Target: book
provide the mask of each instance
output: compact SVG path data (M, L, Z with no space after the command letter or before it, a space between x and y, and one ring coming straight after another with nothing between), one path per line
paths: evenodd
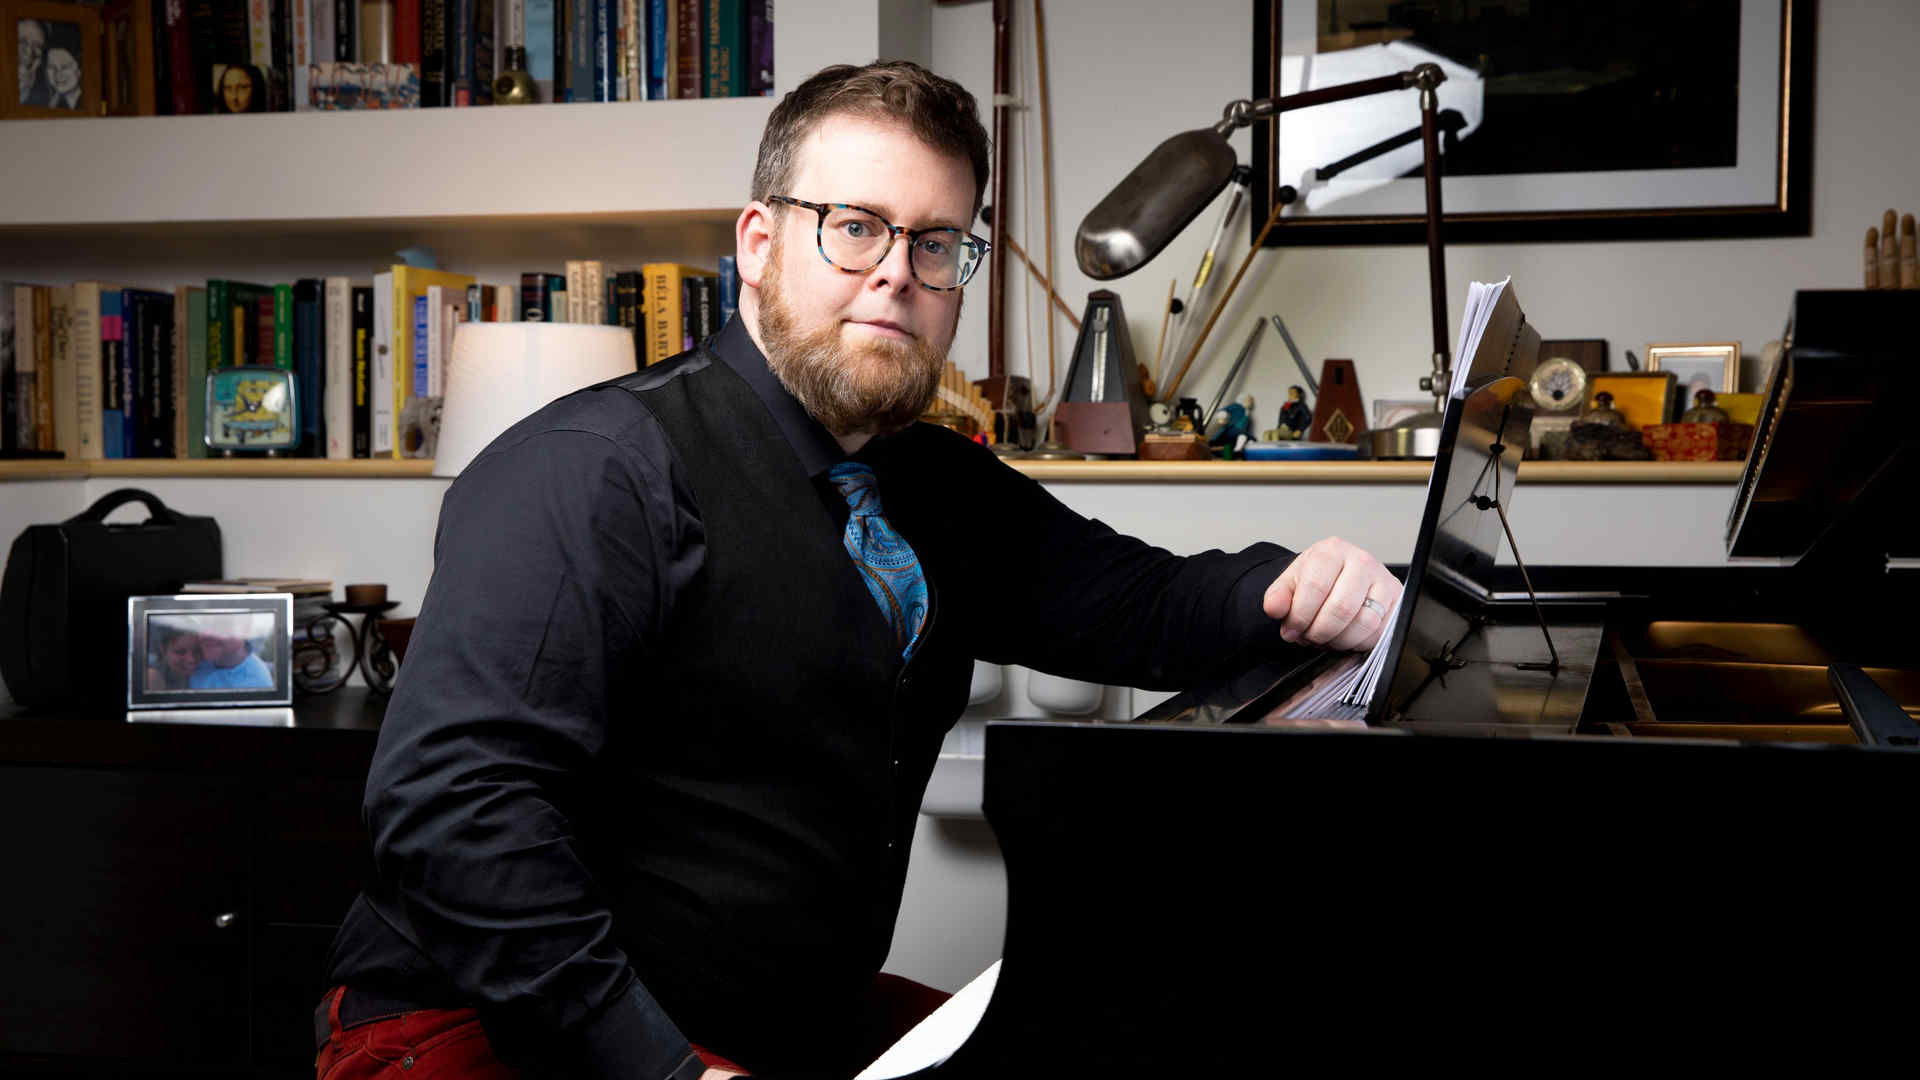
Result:
M547 320L548 302L548 276L542 272L524 272L521 276L518 303L520 321L538 322Z
M396 384L394 355L395 323L394 273L390 270L375 274L370 292L372 306L369 397L369 456L373 458L393 457L397 430L394 388Z
M182 593L199 593L222 594L287 592L297 595L331 594L333 586L331 580L287 577L239 577L185 582L181 587Z
M172 456L178 460L190 457L190 399L188 391L191 384L190 363L191 308L193 304L195 287L182 285L173 289L172 354L175 361L171 367L169 394L172 406ZM204 369L201 386L204 398ZM202 322L204 318L204 309L202 305Z
M350 282L346 277L331 276L323 280L323 317L322 348L324 370L322 400L322 429L324 433L324 455L327 459L342 460L352 457L352 424L354 354Z
M646 354L641 306L642 280L641 275L638 271L620 271L614 275L614 308L617 324L627 328L632 334L635 355L638 359Z
M593 64L593 101L600 102L619 100L615 95L613 83L615 72L614 45L615 41L614 14L618 0L592 0L593 23L591 29Z
M673 0L676 42L675 66L673 73L675 80L674 98L695 99L702 97L704 62L702 0Z
M567 61L567 102L588 102L596 100L595 55L593 43L594 12L596 3L604 4L605 0L564 0L568 16L566 39Z
M142 289L123 289L121 294L122 322L122 376L129 388L123 403L123 441L129 458L173 458L173 391L172 358L174 298L171 294Z
M164 85L167 108L175 115L197 114L202 111L199 72L209 58L197 54L196 20L205 20L211 34L212 5L204 0L164 0L164 39L156 49L164 49L167 60L167 78Z
M271 347L272 365L283 370L293 370L293 286L283 283L273 286L271 313L272 326Z
M50 427L53 434L53 449L60 451L66 460L81 460L79 437L76 376L77 370L71 342L71 307L73 290L71 286L52 286L47 289L50 387Z
M375 393L392 397L388 447L392 456L400 458L399 423L409 401L424 394L416 393L416 381L424 372L424 352L416 352L416 327L424 330L426 324L424 306L416 313L416 302L425 300L429 286L436 285L457 290L456 295L463 297L465 288L476 280L470 275L395 263L391 269L391 353L393 366L388 383L376 382Z
M22 449L54 450L56 436L53 423L53 384L51 350L51 313L47 286L23 285L16 288L16 320L22 320L21 328L16 330L16 362L24 395L23 403L30 422L31 441L22 443Z
M472 56L470 101L456 103L477 106L489 106L493 104L493 84L496 73L496 6L494 0L473 0L472 15Z
M288 0L291 11L291 26L292 36L289 74L291 79L292 111L310 111L312 107L309 85L310 67L315 58L313 35L314 7L330 7L330 0Z
M423 61L422 44L422 0L393 0L393 16L391 62L396 64L411 65L418 71Z
M752 96L772 96L774 92L773 71L774 26L773 21L774 0L746 0L746 46L747 50L746 93Z
M370 458L372 449L371 374L372 338L374 324L373 303L373 286L351 286L351 457L358 459Z
M584 262L580 260L564 260L564 273L566 281L566 316L563 321L574 323L587 322L586 313L587 298L585 286L585 275Z
M645 6L646 34L644 59L646 91L648 100L659 100L671 97L672 78L668 74L674 70L674 53L670 11L674 0L643 0Z
M99 460L105 455L102 428L103 385L102 376L100 305L102 290L115 291L119 287L95 281L80 281L73 284L69 336L74 362L74 395L80 459Z
M706 15L706 35L705 96L711 98L744 96L746 91L745 66L747 55L745 47L745 13L742 0L704 0Z
M449 49L452 33L450 12L456 0L419 0L421 16L420 37L420 79L422 107L445 107L451 104L449 81Z
M621 15L624 32L622 37L623 57L622 69L625 79L624 100L647 100L646 59L647 24L644 0L622 0Z
M17 367L15 343L15 289L10 285L0 284L0 452L23 449L18 440L18 406Z
M555 78L555 0L526 0L524 6L525 44L528 60L528 74L538 83L545 84L546 101L560 100L552 94L552 85Z
M326 456L325 413L325 349L323 297L325 285L320 278L301 278L291 286L293 314L292 319L293 356L292 362L298 398L298 415L302 441L294 456L314 458Z
M310 63L337 61L336 26L338 11L334 0L310 0Z
M597 260L585 260L582 265L584 301L581 321L595 325L604 325L608 322L606 307L606 286L603 263Z
M25 283L6 287L12 298L13 320L13 411L14 450L35 450L40 448L36 402L38 394L37 353L34 343L36 324L34 286Z
M425 337L424 347L417 350L425 359L424 367L416 370L416 396L444 397L446 367L450 357L454 326L465 321L465 290L447 288L440 285L430 285L423 300Z
M319 57L323 61L327 59L344 62L358 60L359 26L359 3L355 0L333 0L335 24L335 50L331 57Z
M738 307L738 297L739 281L736 257L731 255L720 256L718 262L719 306L718 317L721 326L731 320Z
M103 458L122 459L130 456L125 433L125 423L128 393L123 362L123 327L122 306L124 289L103 286L99 294L101 318L101 354L102 388L101 402Z
M176 322L185 321L186 390L184 398L185 428L185 457L205 459L208 455L205 438L207 393L206 388L208 332L206 289L196 286L187 289L187 297L184 303L185 319L181 317L182 303L176 299Z
M645 363L650 366L682 351L686 324L682 301L684 280L690 276L710 276L714 272L676 263L650 263L643 266L645 320L647 329Z

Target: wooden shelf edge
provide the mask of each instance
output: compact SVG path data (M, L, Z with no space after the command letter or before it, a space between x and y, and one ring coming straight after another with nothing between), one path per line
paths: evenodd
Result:
M1008 464L1041 482L1148 483L1259 483L1424 484L1432 468L1425 462L1403 462L1017 461ZM0 481L77 479L105 477L403 478L431 478L432 460L356 460L223 458L186 460L0 461ZM1522 464L1519 480L1531 484L1735 484L1740 477L1742 462L1554 462L1536 461Z
M204 478L223 477L288 478L430 478L433 464L432 460L366 460L231 458L203 459L137 459L81 461L0 461L0 481L83 479L93 477L159 477Z

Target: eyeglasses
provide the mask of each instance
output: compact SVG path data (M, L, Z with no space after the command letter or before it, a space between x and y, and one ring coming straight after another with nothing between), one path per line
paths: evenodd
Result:
M818 250L827 263L847 273L866 273L886 259L896 238L905 234L910 244L909 270L922 287L935 291L951 291L966 285L991 249L991 243L958 228L944 227L914 229L893 225L873 210L841 203L820 204L777 195L768 197L768 201L813 210L819 215L816 237Z

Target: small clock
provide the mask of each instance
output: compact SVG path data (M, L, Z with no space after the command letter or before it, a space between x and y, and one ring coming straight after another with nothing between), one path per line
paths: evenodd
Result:
M252 452L274 454L296 448L300 444L299 405L292 372L274 367L249 365L219 369L208 373L206 388L206 419L205 438L208 449L228 455Z
M1540 362L1529 380L1529 389L1537 412L1555 414L1577 414L1587 400L1588 372L1572 359L1557 357Z

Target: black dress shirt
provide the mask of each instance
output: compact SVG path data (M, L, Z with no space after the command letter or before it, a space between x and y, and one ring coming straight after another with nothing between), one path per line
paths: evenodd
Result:
M467 467L445 496L435 540L435 569L368 778L366 806L381 875L349 911L331 957L331 980L389 998L435 1007L478 1006L503 1057L561 1055L573 1075L682 1078L701 1072L684 1036L624 952L584 853L568 842L567 814L586 804L572 793L570 777L607 748L609 723L647 712L645 694L606 701L612 667L641 664L670 634L677 600L698 586L708 548L702 517L667 432L633 393L601 387L566 397L502 436ZM1280 646L1260 599L1292 554L1271 544L1180 559L1088 521L1006 466L988 461L991 484L1018 516L1014 526L979 549L975 579L1021 579L1021 602L1053 616L1095 612L1087 636L1008 637L974 655L1112 682L1155 687L1168 678L1127 651L1100 649L1102 632L1193 643L1226 662L1247 650ZM833 519L844 526L848 507L824 474L847 455L776 380L738 317L707 345L759 398ZM898 476L897 441L882 438L856 456L883 460ZM507 804L488 784L510 770L524 800ZM534 656L569 649L565 666L536 664ZM452 722L475 717L512 718L499 726ZM684 958L697 965L702 943L688 940ZM1061 569L1030 581L1035 565Z

